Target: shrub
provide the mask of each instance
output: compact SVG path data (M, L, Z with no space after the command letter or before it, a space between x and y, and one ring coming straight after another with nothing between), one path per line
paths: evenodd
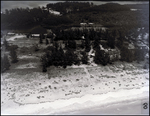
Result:
M84 49L85 45L84 41L82 41L81 45L79 47L82 49Z
M43 37L44 39L43 34L40 34L40 35L39 39L40 37L39 43L42 44L43 42Z
M7 48L11 51L13 49L14 50L18 49L18 46L16 45L12 45Z
M54 51L54 47L53 46L49 46L44 50L48 51L46 50L50 51Z
M19 51L20 53L24 53L28 52L28 48L26 47L21 47Z
M74 61L74 57L75 55L73 51L74 50L68 49L65 54L65 63L70 66L72 65Z
M76 49L76 42L73 40L69 40L68 43L68 47L74 49Z
M91 48L90 45L90 41L88 37L87 37L85 41L85 51L88 52L89 52Z
M68 49L68 42L65 42L65 48Z
M135 52L135 60L137 60L137 62L143 61L145 58L145 50L141 49L136 49Z
M45 53L44 55L42 55L40 60L42 64L42 67L43 65L48 66L48 61Z
M30 33L29 32L26 36L28 39L30 37Z
M56 51L58 50L59 46L57 42L54 42L54 46Z
M134 53L129 49L123 46L121 49L121 61L132 62L134 59Z
M10 54L12 61L10 62L15 63L19 62L18 61L17 54L15 50L16 49L11 49Z
M99 48L100 40L99 42L99 38L96 34L96 38L95 36L93 44L93 49L95 50Z
M45 64L43 64L43 72L47 72L47 69Z
M143 67L143 69L148 69L149 67L148 63L147 65L146 63Z
M64 70L67 66L65 65L63 65Z
M74 54L74 57L73 61L75 65L79 65L80 63L80 59L79 59L77 54Z
M107 41L107 45L112 49L116 48L115 47L115 38L111 36L109 36Z
M83 51L82 56L83 54L82 61L83 64L88 64L88 56L85 51L84 53Z
M10 65L11 66L9 62L8 56L5 54L3 58L1 58L1 64L2 62L1 67L1 72L4 72L5 70L9 70Z
M39 51L39 48L37 43L34 47L35 52L36 51Z
M40 37L41 39L45 39L45 35L42 33L41 32Z
M108 65L106 64L110 62L109 55L107 53L106 54L104 50L102 50L96 49L94 60L95 63L97 64L101 64L105 66L106 65Z
M49 42L47 38L46 39L46 45L50 43Z
M7 43L6 39L4 39L4 45L7 50L9 48L8 41Z

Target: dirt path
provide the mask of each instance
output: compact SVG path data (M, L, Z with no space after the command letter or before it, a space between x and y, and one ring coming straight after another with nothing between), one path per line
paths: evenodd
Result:
M86 73L89 79L91 75L89 73L86 67L84 65L83 69L84 67L84 70Z
M93 78L92 80L93 75L89 73L87 68L85 67L87 66L82 67L84 68L84 72L85 70L87 77L86 75L87 79L91 82L90 83L92 87L94 85Z

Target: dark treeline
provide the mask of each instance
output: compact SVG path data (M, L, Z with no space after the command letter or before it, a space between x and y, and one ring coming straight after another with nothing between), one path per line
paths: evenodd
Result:
M61 47L60 46L59 48L57 43L54 43L54 46L49 46L45 49L45 53L41 58L41 60L43 68L43 72L46 72L46 68L53 65L56 66L63 66L61 67L66 68L67 66L71 66L73 64L79 64L80 60L78 58L76 54L75 54L73 49L67 48L67 50L65 53Z
M98 36L101 40L101 38L106 39L107 39L106 36L106 32L105 31L101 29L97 29L97 31L96 31L93 29L87 30L89 29L82 29L84 30L77 29L71 30L73 29L70 29L66 30L56 30L53 32L57 35L55 39L56 41L59 40L81 40L82 38L80 37L84 36L86 39L87 37L91 40L96 40L94 39Z
M111 60L109 54L102 49L101 49L99 45L101 44L105 49L109 48L114 49L116 49L116 46L120 51L121 59L119 60L123 61L130 62L135 61L139 62L144 60L145 54L148 52L144 50L146 49L133 48L135 49L129 49L127 44L131 44L130 40L137 37L137 33L140 33L138 30L136 34L129 35L132 33L130 33L126 34L119 30L108 30L104 31L100 30L95 31L93 30L80 30L76 29L78 30L68 30L66 31L62 30L58 32L56 32L57 34L55 39L56 41L53 42L53 46L49 46L44 50L44 54L41 58L41 60L43 68L43 72L46 72L47 67L54 65L55 66L61 66L64 68L73 64L77 65L84 64L88 64L88 53L91 49L91 45L92 46L95 52L94 61L96 64L108 65L106 64L112 64L113 61ZM80 46L78 46L80 49L81 58L79 58L80 55L76 51L77 48L76 43L77 36L76 35L81 39L82 35L84 35L85 39L82 39L82 42ZM62 47L58 45L59 43L57 40L63 40L63 44L65 44L65 48L62 49ZM133 46L134 45L135 45L137 40L135 38ZM120 59L116 57L115 62L116 61Z
M66 25L73 23L73 21L69 18L63 15L59 16L53 14L48 10L54 10L59 11L59 12L64 14L65 11L70 12L67 10L71 8L76 9L85 7L89 7L91 5L87 2L88 3L72 2L66 2L64 3L48 4L47 7L40 7L31 9L27 8L16 8L8 10L7 8L5 11L5 13L1 13L1 28L4 29L20 29L31 28L38 25L41 25L47 28L52 27L50 26L55 26L63 24Z
M96 5L92 7L88 8L81 9L81 11L86 11L90 12L91 11L104 12L112 12L125 11L129 11L130 9L130 8L124 5L121 5L117 3L109 3L105 4L96 6L98 5Z
M89 3L88 1L86 2L77 2L73 1L75 2L64 2L54 3L56 4L53 3L47 4L47 8L50 9L58 11L62 14L73 13L80 11L84 10L82 9L87 9L91 7L92 5L93 7L93 3Z
M26 9L20 8L14 8L16 9L7 10L6 8L5 13L6 14L1 14L1 19L2 29L5 28L10 28L14 29L21 28L32 27L32 26L40 24L42 20L48 16L48 12L43 10L40 8L35 8L31 9L27 8Z
M85 38L89 38L89 40L94 40L98 38L100 40L109 40L111 37L116 38L120 37L121 36L124 41L125 39L125 35L128 36L130 34L129 31L121 29L108 29L104 30L100 29L86 29L86 28L81 30L79 29L73 29L75 30L71 29L63 30L64 29L60 30L59 29L52 31L56 34L55 41L60 40L79 40L83 39L80 37L84 36ZM135 31L137 30L133 30L137 33L135 35L140 33ZM133 38L136 36L131 37Z
M61 12L61 14L73 13L80 12L78 11L83 12L89 12L93 11L104 12L108 12L123 11L129 11L130 9L129 7L122 5L121 5L117 3L109 3L102 5L95 5L91 2L92 3L86 2L58 2L60 3L51 4L53 3L47 4L47 8L50 9L51 9Z
M62 24L68 24L72 23L71 19L67 18L69 17L61 16L57 16L51 13L43 8L42 8L38 7L40 8L35 8L31 9L27 8L17 8L9 10L7 10L6 8L5 13L1 13L1 28L4 29L27 29L25 28L29 29L35 26L39 25L43 25L46 26L44 25L54 26L54 25L56 26Z
M149 9L148 5L137 5L138 8L143 9L139 11L130 11L133 5L122 5L114 3L109 3L101 5L93 5L93 3L85 2L58 2L60 3L51 4L47 4L47 6L45 7L39 8L41 7L31 9L27 8L17 8L9 10L5 9L5 13L1 13L1 28L4 29L29 29L34 27L35 26L40 25L44 27L45 28L49 28L49 29L57 27L67 28L73 26L78 26L82 22L91 22L105 26L110 27L126 27L128 30L134 28L140 27L144 27L149 28L149 16L148 18L149 12L148 8ZM54 10L59 11L62 15L60 16L50 13L50 10Z

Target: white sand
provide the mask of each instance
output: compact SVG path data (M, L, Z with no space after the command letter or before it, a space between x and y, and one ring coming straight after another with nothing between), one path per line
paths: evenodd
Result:
M37 104L31 104L27 105L19 106L16 105L12 107L5 110L2 110L2 114L12 115L13 114L48 114L56 114L59 112L64 112L69 111L67 112L74 110L72 111L76 110L81 109L79 110L89 107L96 107L101 105L124 101L127 100L141 99L144 98L149 97L148 93L144 94L144 92L149 92L149 88L148 87L144 87L140 89L124 90L120 90L117 92L110 92L106 94L98 95L94 95L90 94L77 98L73 98L62 100L64 99L56 100L53 102L49 102Z
M140 68L140 69L134 67L135 64L124 63L120 63L116 62L114 65L100 66L93 66L93 67L85 65L68 67L67 69L50 67L47 73L37 72L31 71L21 75L19 72L3 73L1 79L1 110L2 114L8 114L6 115L17 114L56 114L60 112L67 112L71 110L75 110L107 104L114 102L119 102L123 100L141 99L150 96L147 94L149 91L149 70ZM25 67L28 63L23 67L17 67L17 69L21 69ZM31 67L32 66L37 64L31 63ZM126 67L124 71L123 67Z

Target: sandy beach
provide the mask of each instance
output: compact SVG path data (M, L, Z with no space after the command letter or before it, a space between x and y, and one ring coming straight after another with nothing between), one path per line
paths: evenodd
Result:
M128 100L132 101L133 100L139 100L145 98L149 98L148 91L149 93L149 69L142 69L142 63L139 64L134 62L133 63L117 62L111 65L103 66L100 65L96 66L85 65L77 66L70 66L65 69L61 68L57 68L52 66L48 68L48 73L42 73L39 67L40 63L38 61L37 54L35 54L31 57L26 57L23 55L19 55L19 62L15 65L11 66L11 70L6 71L6 72L1 74L1 115L22 114L59 114L63 112L68 112L77 111L82 109L86 109L92 107L96 108L97 107L106 106L109 104L117 103Z
M148 104L149 98L148 87L144 87L140 89L124 90L123 90L116 92L110 92L106 94L100 95L94 95L90 94L80 97L76 98L64 99L56 100L52 102L39 103L35 104L21 105L19 106L11 103L10 105L13 105L13 107L9 107L9 108L5 110L1 110L3 111L2 114L7 114L7 115L12 114L16 114L20 115L23 114L42 114L47 115L52 114L56 115L63 114L63 115L68 114L146 114L150 111L148 110L147 109L145 113L143 109L142 110L142 105L143 101L142 100L146 101ZM124 107L128 110L126 110L122 107ZM132 107L132 105L134 106L136 107ZM127 93L129 94L124 94Z

